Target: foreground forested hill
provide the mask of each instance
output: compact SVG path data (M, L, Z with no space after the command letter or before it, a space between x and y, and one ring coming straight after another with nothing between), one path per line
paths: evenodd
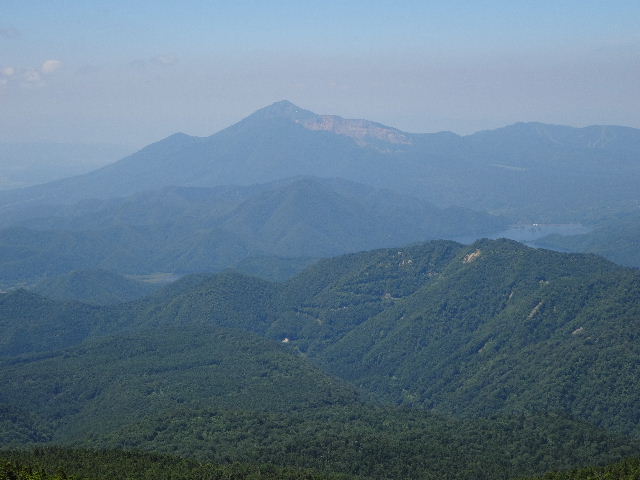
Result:
M105 270L85 270L83 271L75 271L55 277L46 279L34 286L33 290L43 296L57 300L77 300L88 304L103 305L115 304L140 298L149 294L158 287L158 283L146 282L116 274Z
M507 478L612 461L640 453L640 397L637 389L640 321L640 273L597 257L532 249L508 240L483 240L469 246L443 241L353 254L320 261L283 284L231 272L215 275L187 276L141 300L109 307L49 300L31 292L17 291L0 295L0 321L5 334L0 345L0 399L0 439L6 448L55 444L148 450L219 462L267 463L377 478Z

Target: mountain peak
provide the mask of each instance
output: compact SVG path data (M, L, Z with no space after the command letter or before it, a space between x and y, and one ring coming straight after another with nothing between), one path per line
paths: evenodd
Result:
M295 110L302 110L301 108L294 104L290 101L286 99L284 99L276 102L265 108L275 109L290 110L292 109Z
M287 100L281 100L259 110L254 113L248 119L262 121L266 120L283 119L297 124L308 130L329 132L340 135L350 137L361 146L373 145L379 142L383 144L399 144L410 145L412 142L408 135L396 129L377 123L361 119L347 119L334 115L319 115L299 107Z
M251 117L265 119L270 119L279 118L288 119L294 121L298 121L310 119L316 117L316 114L312 112L299 107L287 100L281 100L263 108L255 112Z

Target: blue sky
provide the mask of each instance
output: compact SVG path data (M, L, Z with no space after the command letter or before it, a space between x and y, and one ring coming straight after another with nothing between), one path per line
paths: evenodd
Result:
M0 141L37 140L107 142L140 146L176 131L206 136L269 103L285 98L317 112L368 118L411 131L451 130L462 133L528 120L576 125L617 124L640 126L640 2L624 1L367 1L171 1L110 2L2 0L0 10Z

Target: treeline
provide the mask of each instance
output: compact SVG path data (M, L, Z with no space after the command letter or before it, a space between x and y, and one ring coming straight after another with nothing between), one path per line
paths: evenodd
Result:
M327 473L320 473L310 470L278 467L271 465L260 465L235 463L226 465L196 462L175 457L113 450L92 450L48 448L25 452L11 451L0 452L0 480L202 480L356 480L358 477Z
M310 469L286 468L265 464L231 463L226 464L204 463L168 455L160 455L134 451L55 448L40 448L32 451L0 451L0 480L221 480L368 480L368 477L314 471ZM525 480L637 480L640 476L640 458L630 458L613 464L602 466L594 466L559 472L550 472L538 477L530 478ZM425 474L415 478L430 480L453 477ZM392 471L385 478L391 479L395 478Z
M264 463L348 474L378 479L445 478L451 480L496 480L589 464L610 462L640 453L640 442L612 436L589 425L556 415L525 415L463 420L444 417L419 410L362 404L296 409L289 412L266 412L213 409L187 409L168 411L147 417L109 434L93 435L82 443L94 447L156 452L218 463Z
M611 465L590 467L561 472L551 472L532 480L636 480L640 479L640 458L631 458Z

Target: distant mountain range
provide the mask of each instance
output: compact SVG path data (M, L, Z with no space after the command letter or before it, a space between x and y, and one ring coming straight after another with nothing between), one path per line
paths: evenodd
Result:
M433 134L411 134L365 120L349 120L334 116L318 115L283 101L262 109L227 129L205 138L175 134L113 164L88 174L20 190L0 193L0 225L32 214L31 208L74 203L83 199L119 197L170 186L206 187L263 183L299 175L343 178L419 197L440 206L458 206L502 214L519 221L577 221L637 202L637 186L640 182L640 131L632 128L608 126L578 128L530 123L523 123L466 136L445 132Z

